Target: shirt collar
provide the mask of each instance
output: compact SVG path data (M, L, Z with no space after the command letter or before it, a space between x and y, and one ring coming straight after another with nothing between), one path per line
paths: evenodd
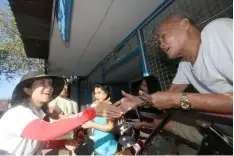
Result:
M46 115L42 110L42 109L39 110L35 108L37 107L33 106L34 105L28 102L25 102L25 103L30 110L33 110L31 111L41 119L43 119Z

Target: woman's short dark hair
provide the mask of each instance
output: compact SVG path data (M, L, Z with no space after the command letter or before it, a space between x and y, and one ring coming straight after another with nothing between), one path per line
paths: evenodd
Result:
M111 87L107 85L97 84L94 86L93 93L94 95L95 89L95 88L99 88L103 90L107 95L106 99L110 98L111 103L112 101L112 91Z
M141 82L141 84L144 79L146 82L149 94L150 94L154 93L158 91L162 91L161 86L157 78L153 76L147 76L149 77L144 77Z

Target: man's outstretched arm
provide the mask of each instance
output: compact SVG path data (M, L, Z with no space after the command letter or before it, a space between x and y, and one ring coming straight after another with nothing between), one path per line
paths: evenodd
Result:
M227 94L188 94L188 98L191 103L191 107L192 109L208 111L209 112L226 113L233 113L233 94L231 93Z
M172 84L168 91L171 92L182 92L190 85L188 84Z
M222 94L207 94L191 93L187 93L188 99L191 104L191 108L197 110L210 112L219 113L226 113L228 114L233 112L233 95L232 93ZM180 106L180 100L182 93L166 92L158 92L151 95L150 94L150 99L154 106L155 107L160 109L175 108L179 108Z

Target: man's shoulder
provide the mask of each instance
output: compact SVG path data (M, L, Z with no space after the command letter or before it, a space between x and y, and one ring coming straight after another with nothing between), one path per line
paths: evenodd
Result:
M219 18L214 20L208 24L206 26L203 30L201 35L202 37L202 45L203 53L208 56L210 56L205 59L211 60L215 63L213 64L218 64L216 63L221 57L221 55L223 55L227 54L229 46L232 45L233 23L233 19L227 18ZM231 49L230 52L232 51Z
M232 28L233 23L233 19L229 18L219 18L217 19L216 19L207 24L202 31L202 32L207 31L217 30L218 29L219 31L226 30L223 28L231 26Z
M185 58L182 58L179 63L179 66L180 68L185 67L189 67L189 60Z

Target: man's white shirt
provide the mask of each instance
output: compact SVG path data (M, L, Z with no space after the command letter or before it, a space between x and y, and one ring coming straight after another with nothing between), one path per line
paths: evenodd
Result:
M181 59L177 73L172 83L175 84L191 84L201 93L233 93L233 19L225 18L221 18L215 20L211 22L202 30L201 35L201 43L199 51L198 56L194 65L185 59Z

